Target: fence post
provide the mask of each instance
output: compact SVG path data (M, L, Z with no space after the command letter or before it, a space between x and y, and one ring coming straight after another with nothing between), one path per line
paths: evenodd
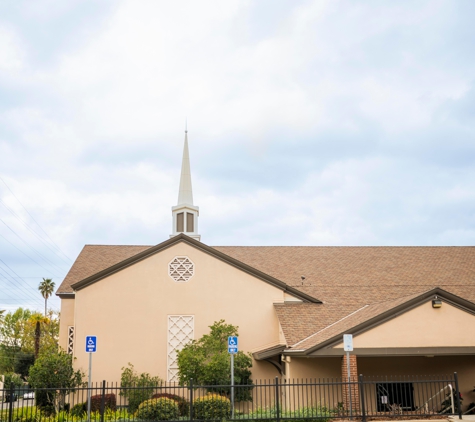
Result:
M280 407L279 402L280 404L279 389L279 378L277 377L275 377L275 397L276 415L276 421L279 422L280 420Z
M190 421L194 420L193 419L193 380L191 377L189 385L190 393L190 406L189 410L190 416Z
M104 422L105 401L105 394L106 386L106 382L107 381L103 380L102 385L102 393L100 411L100 421L103 422Z
M360 374L358 379L359 383L360 398L361 402L362 422L366 422L366 417L365 400L364 389L363 376L364 375Z
M459 389L458 376L457 372L454 372L454 376L456 395L456 400L458 412L459 419L462 419L462 410L460 400L460 394Z
M12 422L13 418L13 406L14 388L15 386L13 382L11 382L10 387L10 397L9 408L8 421L11 422Z

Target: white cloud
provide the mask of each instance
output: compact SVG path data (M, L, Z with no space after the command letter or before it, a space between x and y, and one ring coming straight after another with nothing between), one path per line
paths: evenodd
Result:
M79 27L75 13L80 1L54 7L56 0L46 0L31 8L20 8L7 24L0 22L0 73L4 78L0 88L0 150L4 178L24 204L69 255L76 255L84 243L157 243L167 238L171 224L170 208L176 200L184 121L188 117L195 199L201 210L200 226L205 244L474 244L474 176L470 159L473 122L469 100L475 61L463 41L470 37L472 26L463 10L448 0L394 3L302 0L282 8L245 1L217 1L193 2L119 1L98 18L93 8L85 10ZM15 254L15 269L23 276L44 276L42 270ZM41 32L34 25L46 25L51 32L46 40L63 40L54 49L33 37ZM33 224L2 185L0 197ZM2 209L0 215L34 245L39 246L10 216ZM43 50L52 57L41 61ZM464 113L462 126L456 113Z

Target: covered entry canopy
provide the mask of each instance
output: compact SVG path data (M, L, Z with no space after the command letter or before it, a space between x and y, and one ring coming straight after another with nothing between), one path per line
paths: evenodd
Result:
M292 355L321 356L343 355L342 334L353 334L354 352L357 356L440 355L467 355L475 354L475 331L468 328L475 325L475 304L441 289L435 288L424 293L409 296L390 301L365 306L298 343L284 352Z

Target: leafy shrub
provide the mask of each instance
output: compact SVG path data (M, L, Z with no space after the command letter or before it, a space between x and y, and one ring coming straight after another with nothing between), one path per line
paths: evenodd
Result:
M23 386L24 382L19 374L11 373L6 373L4 376L4 388L6 389L10 389L11 384L13 383L15 387L19 387Z
M452 409L451 408L451 395L449 391L446 396L445 400L441 402L441 408L440 413L445 413L450 414ZM458 404L456 396L456 391L453 392L454 398L453 396L454 405L454 409L453 413L457 414L459 411ZM463 398L461 393L459 391L460 404L462 405Z
M208 392L226 396L230 396L230 358L227 348L228 336L238 336L238 327L227 323L223 319L210 326L210 333L204 335L198 340L194 340L186 345L177 353L179 383L189 385L191 380L197 385L205 385ZM253 383L251 379L252 355L240 351L234 355L234 384L239 387L234 390L234 398L236 402L247 401L252 401L252 395Z
M148 420L174 420L178 419L179 415L179 410L178 405L175 400L165 397L160 397L162 398L150 399L145 401L139 405L136 415L137 419Z
M158 376L152 376L147 373L138 374L135 370L133 365L129 362L128 367L122 367L121 382L121 390L120 395L128 398L129 406L129 410L131 413L135 412L140 404L146 400L150 399L153 393L154 388L160 386L162 381Z
M70 413L72 416L81 417L87 412L87 403L85 402L83 403L78 403L73 406L70 411Z
M320 422L325 422L339 414L335 411L323 406L318 405L311 407L304 407L286 411L281 409L280 410L280 418L285 419L292 419L292 422L309 422L309 420L317 420ZM276 419L277 414L277 410L275 406L263 408L258 408L246 415L246 419L256 421L264 419Z
M40 422L40 420L44 419L44 415L43 418L41 412L37 407L33 407L27 406L29 407L17 408L13 408L12 418L13 422ZM8 410L4 410L3 412L0 412L0 421L4 422L8 422Z
M56 392L52 390L51 391L41 390L35 390L35 396L36 406L41 409L44 415L49 416L53 415L56 411L55 408L54 399Z
M179 415L181 416L185 416L189 415L189 402L184 398L178 395L167 393L158 393L153 395L152 394L152 399L164 397L174 400L178 405L179 411Z
M104 395L104 409L108 408L115 411L116 409L116 398L115 394L108 394ZM91 396L91 410L92 412L101 410L102 397L101 393L100 395L95 395Z
M202 397L195 399L193 403L194 413L194 419L211 420L215 419L222 420L230 417L231 411L231 403L229 399L223 396L213 393L209 393Z

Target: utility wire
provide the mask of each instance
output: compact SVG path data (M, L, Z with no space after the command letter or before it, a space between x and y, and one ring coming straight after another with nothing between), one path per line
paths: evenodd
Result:
M2 219L0 217L0 222L2 223L17 237L27 246L32 249L35 253L47 263L58 270L63 271L65 270L63 269L58 266L53 262L40 253L36 248L29 244L19 235Z
M25 293L25 295L31 299L36 300L34 301L42 302L39 298L39 296L33 294L30 288L30 286L24 286L20 284L13 279L11 279L11 275L6 269L1 266L0 267L0 275L17 289L20 290ZM3 265L7 266L4 262L0 260L3 264ZM6 276L4 275L2 274L6 274Z
M11 242L1 234L0 233L0 237L1 237L9 243L15 248L18 250L36 264L38 265L46 271L48 272L51 271L47 269L40 264L36 261L30 256L24 252ZM59 276L53 274L53 276L59 278L63 278Z
M0 264L2 264L9 269L11 273L13 273L16 277L11 276L11 274L5 270L2 271L5 271L9 276L9 277L15 281L15 278L17 278L21 280L25 283L27 288L29 289L28 283L21 277L6 263L0 258ZM41 301L38 297L34 296L35 300L39 300L42 304L42 299ZM30 293L30 290L28 290L28 293ZM0 268L1 270L1 266Z
M0 179L15 198L18 202L32 219L37 225L40 229L51 242L65 257L69 259L69 262L73 260L67 256L61 249L51 238L47 233L36 220L21 202L7 184L4 179L0 176Z
M58 250L51 248L50 244L46 241L32 228L13 210L9 207L0 199L0 204L1 204L14 216L32 233L51 251L57 255L62 261L69 265L72 260L67 257L65 257L69 260L67 262L62 256L58 254Z

